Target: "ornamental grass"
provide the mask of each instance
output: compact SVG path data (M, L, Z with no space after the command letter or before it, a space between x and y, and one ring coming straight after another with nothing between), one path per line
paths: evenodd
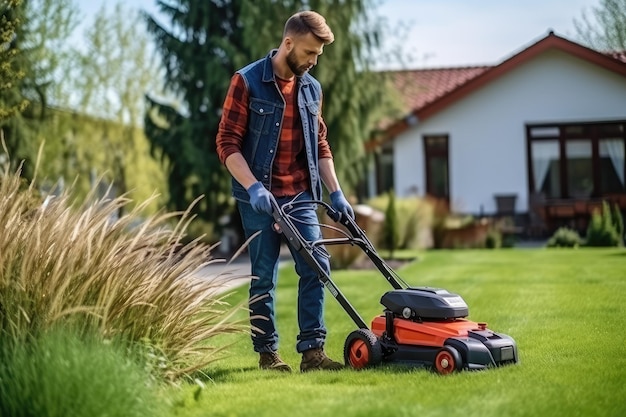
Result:
M140 217L144 208L150 201L139 204L119 218L120 209L129 207L130 200L124 197L108 199L92 194L83 202L72 201L68 190L53 198L40 195L34 182L28 183L21 178L19 169L15 172L3 165L0 169L0 334L1 342L24 343L56 327L66 328L85 335L96 333L103 341L120 340L143 353L145 361L160 377L173 381L185 376L190 377L221 356L225 347L211 344L213 336L248 330L247 317L244 323L234 316L244 305L232 306L225 302L224 286L233 276L227 273L207 277L202 270L209 264L223 261L212 257L212 247L195 240L184 244L185 232L193 217L188 209L185 213L162 213L146 218Z

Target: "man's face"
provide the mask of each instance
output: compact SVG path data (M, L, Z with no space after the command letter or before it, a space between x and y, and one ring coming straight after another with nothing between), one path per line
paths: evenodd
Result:
M322 55L324 43L318 39L313 34L309 33L307 35L295 36L290 37L290 49L287 55L286 60L287 64L292 72L297 76L301 76L317 64L318 55Z

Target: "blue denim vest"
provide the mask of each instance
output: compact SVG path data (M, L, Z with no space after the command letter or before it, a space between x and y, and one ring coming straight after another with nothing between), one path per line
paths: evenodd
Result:
M249 95L248 112L249 112L247 129L242 144L242 154L254 175L271 192L272 167L276 154L282 126L285 102L276 82L271 60L277 50L272 50L266 57L248 65L236 72L242 75L248 89ZM322 186L319 172L318 153L319 116L321 100L321 85L310 75L306 73L297 79L298 108L301 118L311 190L314 199L322 199ZM244 187L233 178L232 183L233 196L238 200L249 201L249 197Z

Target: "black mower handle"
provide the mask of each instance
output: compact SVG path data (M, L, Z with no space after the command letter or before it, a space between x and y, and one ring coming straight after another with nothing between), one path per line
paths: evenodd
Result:
M329 204L321 200L302 200L288 203L285 206L296 206L302 204L317 204L325 208L327 214L333 221L342 225L347 229L353 238L362 241L368 248L368 252L374 253L376 252L372 244L367 237L365 233L358 225L352 217L336 210ZM271 197L272 213L275 220L279 226L283 226L285 222L285 214L282 208L272 195ZM292 231L299 234L296 229Z
M317 204L323 206L326 210L327 215L335 222L343 224L343 219L347 217L342 213L336 210L329 204L321 200L300 200L302 201L291 202L286 205L295 205L309 203ZM276 213L280 215L284 215L282 208L278 203L273 195L269 197L270 199L272 207L272 212L275 218L276 217Z
M280 230L290 245L303 256L304 260L318 273L318 277L348 314L359 328L368 328L366 323L331 279L327 271L324 269L313 255L314 243L306 241L292 222L285 215L282 209L273 196L271 198L272 212L274 219ZM319 201L299 201L299 202L287 204L295 205L305 203L313 203L322 204L328 211L330 217L333 218L341 219L341 214L336 211L326 203Z

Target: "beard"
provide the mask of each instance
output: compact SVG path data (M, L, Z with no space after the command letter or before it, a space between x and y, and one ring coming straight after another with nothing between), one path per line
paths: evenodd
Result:
M307 65L298 65L294 50L293 50L288 53L288 54L286 58L286 62L290 70L297 76L301 76L309 70L309 66Z

